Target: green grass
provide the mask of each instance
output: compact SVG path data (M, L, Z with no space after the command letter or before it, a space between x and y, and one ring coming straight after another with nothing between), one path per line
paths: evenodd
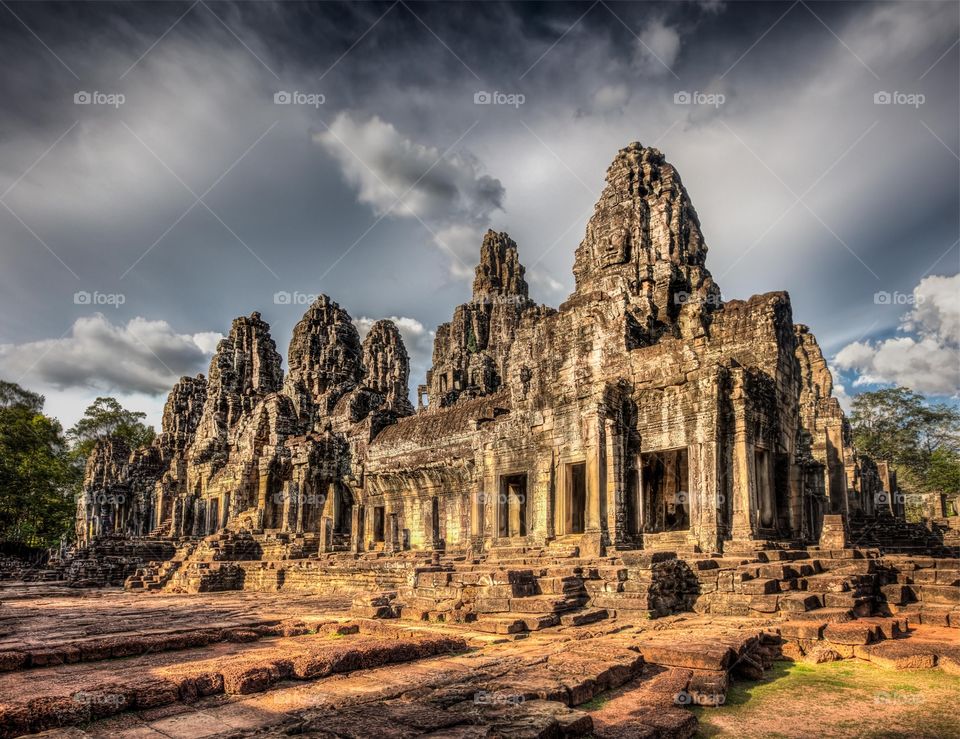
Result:
M736 681L730 687L725 704L719 708L691 707L700 722L698 737L792 737L810 735L890 739L897 737L937 737L960 736L960 713L957 709L957 700L960 695L960 678L938 670L896 671L883 669L865 662L845 660L817 665L779 661L758 681Z

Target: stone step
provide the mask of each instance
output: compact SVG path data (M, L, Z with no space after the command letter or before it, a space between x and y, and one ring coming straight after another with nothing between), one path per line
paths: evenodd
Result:
M514 612L531 613L559 613L581 607L586 601L587 597L568 597L552 595L541 595L509 599L509 610Z
M579 626L593 623L608 618L609 615L607 609L598 608L594 608L561 615L560 620L561 624L565 626Z
M807 611L790 613L788 618L798 621L802 620L819 621L825 623L842 623L854 620L855 616L850 609L838 608L819 608Z
M802 593L802 592L781 597L778 604L781 611L792 614L800 613L822 608L824 604L818 595L811 593Z

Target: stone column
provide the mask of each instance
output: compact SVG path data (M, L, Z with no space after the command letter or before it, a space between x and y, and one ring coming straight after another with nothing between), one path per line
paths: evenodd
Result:
M729 472L732 481L733 515L732 539L751 539L753 535L752 517L753 501L752 489L754 482L752 478L751 446L748 442L748 435L746 427L746 413L741 399L735 412L732 461L732 468Z
M333 520L328 516L322 516L320 523L320 540L319 549L320 553L324 553L332 551L333 532Z

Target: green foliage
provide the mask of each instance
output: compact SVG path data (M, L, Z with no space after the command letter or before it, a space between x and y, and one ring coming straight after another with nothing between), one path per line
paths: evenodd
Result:
M0 539L21 542L35 546L51 546L72 529L75 507L72 493L79 484L82 473L73 462L60 424L42 413L44 398L13 383L0 381Z
M43 414L44 398L13 383L0 381L0 540L21 542L33 546L55 546L63 535L70 537L73 528L77 497L80 493L86 460L97 441L111 437L121 439L132 448L150 443L155 435L153 429L141 423L146 414L125 410L115 398L98 398L66 436L59 422Z
M479 350L477 339L473 330L472 324L467 324L467 351L471 354L476 354Z
M902 487L915 492L957 492L960 488L960 410L946 404L930 404L920 395L906 388L898 387L859 394L854 398L850 420L856 446L859 451L877 459L887 459L895 465Z
M111 397L99 397L86 410L83 416L68 432L68 436L74 445L74 453L78 458L86 460L97 441L109 438L122 440L131 449L147 445L153 440L155 433L153 428L142 423L146 413L125 410L117 400Z

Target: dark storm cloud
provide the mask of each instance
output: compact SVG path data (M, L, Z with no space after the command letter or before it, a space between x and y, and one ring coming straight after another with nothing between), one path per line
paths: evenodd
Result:
M602 174L617 149L634 139L661 148L679 169L697 207L710 248L709 266L728 298L786 287L792 294L796 319L810 324L831 356L860 341L880 352L902 324L903 307L875 302L877 292L911 294L925 277L957 273L957 17L953 3L343 3L10 3L0 10L0 199L12 212L0 207L0 340L6 353L28 363L50 350L29 380L52 387L92 386L156 392L172 373L142 349L129 369L88 360L77 374L67 370L81 343L50 343L90 317L90 307L72 301L76 291L122 293L127 301L109 315L111 330L125 332L136 317L165 322L170 337L225 332L232 317L261 309L282 352L304 305L274 303L274 293L330 293L360 322L393 315L405 324L417 385L429 363L430 331L466 298L482 229L508 230L518 242L535 298L557 305L572 288L571 258L603 183ZM848 385L861 377L909 376L911 355L892 358L904 372L876 372L865 352L844 354ZM924 94L921 106L873 104L880 91ZM73 105L78 91L124 95L123 105ZM280 91L324 96L322 104L273 104ZM524 96L520 104L474 104L480 92ZM678 93L723 95L719 105L676 102Z

